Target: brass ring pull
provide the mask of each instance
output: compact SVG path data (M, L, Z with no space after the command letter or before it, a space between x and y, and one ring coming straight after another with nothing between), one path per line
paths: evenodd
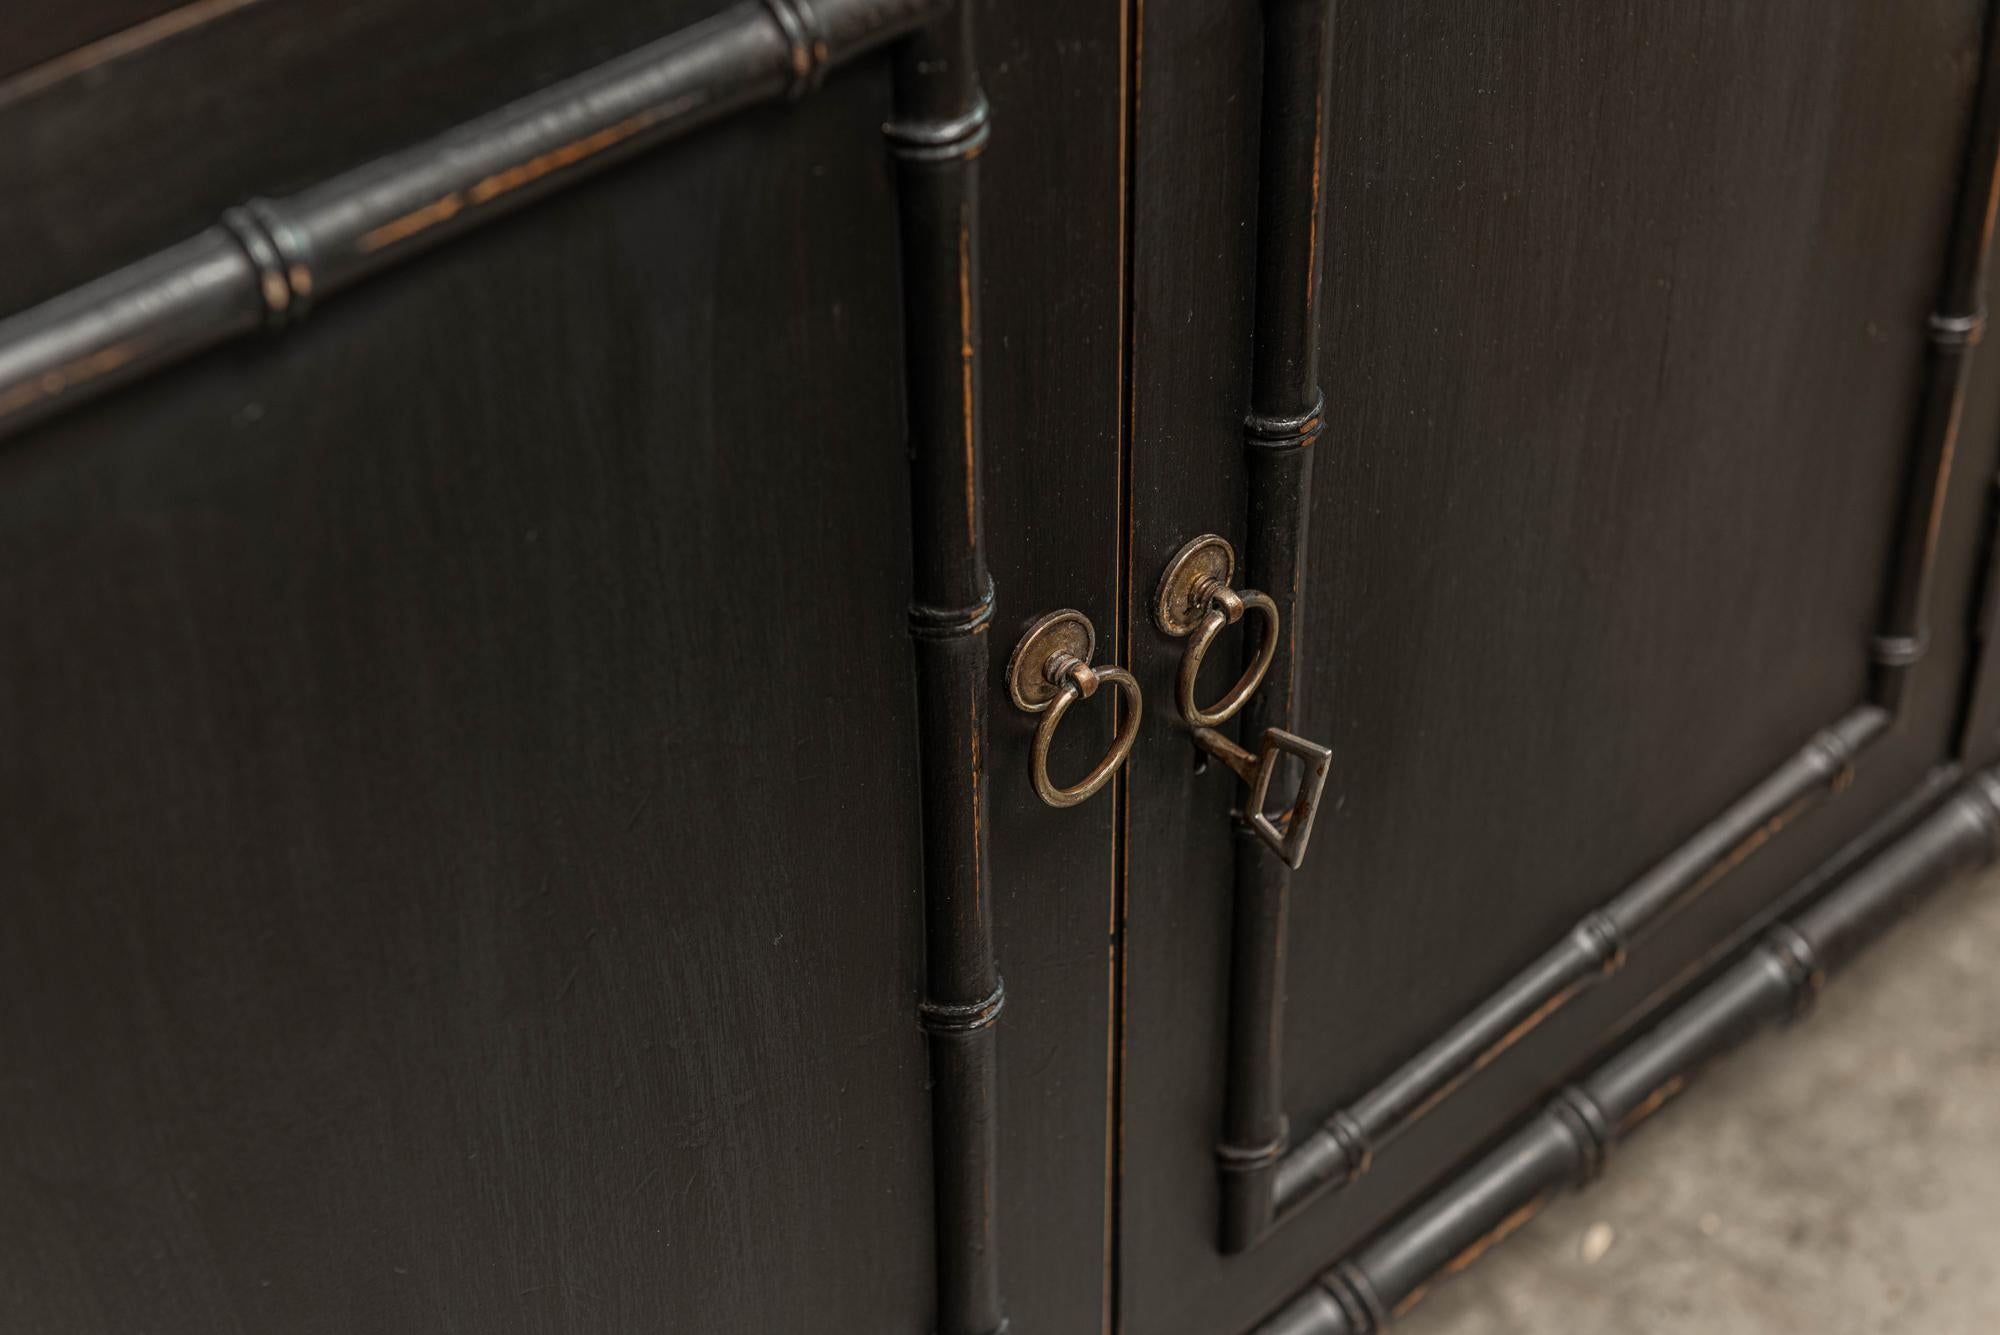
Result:
M1101 790L1128 756L1135 742L1141 718L1142 695L1135 679L1123 669L1115 667L1091 668L1078 662L1067 669L1068 678L1044 716L1033 741L1031 774L1036 792L1050 807L1062 808L1077 805ZM1056 728L1072 704L1093 694L1098 683L1112 683L1124 692L1129 708L1110 749L1084 779L1068 787L1056 787L1047 770L1048 753Z
M1063 808L1078 805L1101 790L1130 755L1143 717L1143 696L1137 681L1127 670L1113 666L1092 667L1089 662L1095 643L1094 625L1079 612L1066 608L1038 619L1016 646L1006 674L1012 699L1021 710L1044 715L1031 744L1031 778L1037 795L1050 807ZM1069 786L1056 786L1048 772L1048 754L1058 725L1072 706L1095 695L1100 685L1108 683L1119 689L1128 705L1110 749L1083 779Z
M1229 585L1235 569L1235 552L1226 539L1210 534L1192 540L1175 555L1162 578L1155 600L1155 623L1170 636L1192 637L1184 654L1177 679L1177 698L1183 716L1193 727L1217 727L1233 717L1259 688L1274 660L1279 640L1279 614L1271 597L1255 590L1234 591ZM1256 609L1264 619L1264 634L1255 658L1229 692L1211 708L1200 708L1195 699L1196 684L1205 657L1222 629L1241 620L1246 609Z
M1183 714L1190 724L1199 727L1216 727L1233 717L1257 690L1275 658L1278 641L1278 613L1274 601L1262 592L1247 590L1239 595L1224 584L1209 594L1211 601L1184 654L1177 678L1177 696ZM1241 620L1246 607L1257 610L1265 619L1264 634L1256 657L1229 692L1209 710L1196 705L1195 688L1205 656L1222 629Z

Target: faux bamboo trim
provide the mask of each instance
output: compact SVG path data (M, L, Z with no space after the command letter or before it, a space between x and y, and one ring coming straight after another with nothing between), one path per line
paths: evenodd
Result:
M817 88L823 80L829 64L829 46L813 7L804 0L763 0L787 42L792 78L785 92L789 99L796 100Z
M1937 542L1973 352L1984 330L1987 259L2000 183L2000 4L1988 7L1983 58L1936 311L1928 321L1930 349L1902 506L1895 559L1885 591L1878 633L1873 640L1872 701L1900 715L1909 678L1928 647L1927 621L1934 577Z
M1221 1173L1222 1250L1247 1248L1312 1199L1369 1171L1375 1153L1602 975L1618 970L1635 942L1726 875L1804 810L1847 785L1856 755L1893 723L1903 704L1909 674L1925 653L1936 545L1970 357L1984 329L1986 266L2000 184L2000 0L1987 13L1982 65L1936 311L1929 321L1929 363L1879 632L1871 642L1870 703L1849 713L1613 900L1607 903L1478 1008L1349 1108L1339 1110L1264 1171ZM1285 1120L1277 1105L1285 888L1270 871L1238 862L1236 939L1232 951L1230 1085L1218 1158L1226 1161ZM1298 356L1276 359L1282 370L1263 371L1265 263L1260 253L1258 385L1301 401ZM1285 58L1267 47L1266 90L1282 79ZM1256 413L1267 433L1282 411ZM1263 160L1285 165L1267 137ZM1253 518L1258 502L1258 472L1252 468Z
M1245 421L1245 442L1247 448L1277 450L1300 449L1312 446L1324 428L1324 398L1323 393L1305 413L1291 416L1267 417L1252 413Z
M986 997L968 1004L950 1004L925 1001L918 1005L920 1025L931 1035L949 1037L975 1033L995 1023L1004 1007L1005 999L1004 981L996 979L995 989Z
M915 584L910 623L916 658L926 940L925 995L917 1010L930 1052L937 1335L993 1335L1006 1329L997 1260L995 1027L1006 998L994 957L986 870L988 634L996 602L983 547L978 160L987 132L987 105L977 78L970 5L961 2L896 47L893 65L894 109L883 133L896 168Z
M1008 1326L1000 1309L994 1237L994 1026L1005 1003L987 916L984 791L986 635L995 600L983 553L978 455L976 160L988 117L973 68L968 6L943 0L745 0L717 16L437 137L281 200L255 200L228 210L214 228L0 323L0 436L242 334L294 324L318 301L448 238L745 107L811 92L830 69L896 39L896 116L888 137L899 166L917 583L909 619L917 663L926 914L926 991L916 1015L930 1042L939 1335L999 1335Z
M966 607L942 608L913 604L908 611L911 635L927 638L945 638L976 633L991 621L995 610L995 590L989 576L984 596L976 603Z
M1323 427L1325 400L1318 378L1327 108L1331 84L1333 0L1264 0L1254 323L1245 445L1249 504L1243 549L1243 580L1266 592L1274 606L1279 643L1265 681L1242 711L1242 736L1254 739L1269 729L1296 730L1300 613L1306 570L1312 443ZM1270 1226L1278 1158L1264 1151L1290 1137L1281 1102L1279 1039L1282 1033L1284 948L1291 869L1269 853L1240 816L1234 859L1228 1062L1224 1120L1216 1149L1220 1198L1219 1246L1227 1253L1245 1248Z
M1288 1145L1288 1136L1282 1134L1264 1146L1247 1147L1219 1144L1215 1150L1219 1170L1225 1173L1262 1171L1270 1168L1281 1158Z
M1700 1067L1766 1027L1804 1014L1824 982L1940 886L2000 859L2000 770L1978 774L1906 833L1890 842L1822 898L1773 927L1744 955L1586 1078L1559 1091L1533 1118L1438 1192L1345 1260L1323 1272L1309 1288L1256 1328L1252 1335L1376 1335L1416 1305L1437 1277L1463 1269L1559 1193L1592 1181L1615 1145L1680 1093Z
M1954 316L1938 313L1929 317L1928 328L1931 341L1935 344L1948 347L1976 345L1982 339L1987 317L1984 307L1968 315Z
M971 109L960 116L943 120L907 122L893 119L883 127L896 155L907 160L932 161L974 157L987 143L991 110L982 94Z
M314 287L310 257L297 234L276 206L267 200L258 199L225 211L220 223L237 241L252 265L264 310L264 327L274 331L303 318L309 310Z
M944 0L744 0L722 13L415 146L356 168L281 200L253 200L228 210L216 225L188 240L0 322L0 437L233 338L295 324L315 304L394 264L638 154L748 107L809 92L832 69L911 31L947 6Z
M1286 1154L1276 1168L1274 1223L1321 1193L1365 1174L1374 1155L1588 987L1623 966L1629 951L1814 805L1847 786L1860 752L1888 731L1888 714L1875 706L1862 706L1814 736L1766 778L1604 906L1585 915L1556 945L1353 1105L1336 1113Z

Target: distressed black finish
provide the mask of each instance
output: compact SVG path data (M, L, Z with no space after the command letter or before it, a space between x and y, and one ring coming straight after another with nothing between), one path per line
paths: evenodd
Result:
M810 91L827 70L903 33L936 8L932 0L823 0L803 10L790 0L746 0L714 18L438 137L281 200L254 200L230 211L209 231L0 323L0 435L258 327L281 327L303 317L310 305L447 238L650 147L759 102Z
M250 0L212 0L193 6L195 15L174 12L188 8L169 0L109 0L93 5L68 4L58 0L25 0L10 8L8 18L15 27L0 30L0 81L49 61L67 59L71 65L81 65L101 52L95 49L115 43L127 46L148 39L164 29L179 28L203 20L201 11L240 7Z
M1857 757L1889 727L1888 714L1875 706L1862 706L1832 727L1812 737L1801 750L1633 884L1579 922L1560 942L1352 1107L1334 1113L1326 1123L1286 1153L1278 1168L1277 1209L1281 1214L1302 1205L1313 1193L1364 1173L1375 1153L1593 982L1620 969L1635 946L1814 805L1850 784Z
M1120 15L1115 7L986 0L976 6L981 82L995 130L980 159L980 432L986 555L1000 598L989 640L989 733L983 757L996 950L1008 983L1006 1019L999 1032L998 1147L1002 1172L996 1209L1006 1313L1016 1332L1095 1330L1108 1318L1112 1290L1117 1008L1114 972L1116 787L1071 810L1052 810L1037 797L1029 778L1037 719L1012 707L1005 678L1008 649L1044 611L1074 606L1099 630L1099 661L1114 662L1118 619L1120 354ZM1083 774L1112 742L1117 691L1103 690L1066 717L1051 749L1059 781Z
M981 85L992 107L993 134L980 157L980 455L986 556L1000 599L991 631L985 790L994 943L1009 982L1005 1021L1000 1027L998 1240L1008 1319L1017 1331L1097 1331L1108 1318L1114 1258L1114 1053L1118 1039L1114 961L1116 790L1061 812L1045 806L1029 778L1037 719L1008 700L1007 651L1043 612L1074 607L1096 624L1101 662L1118 662L1118 462L1120 289L1120 15L1114 6L983 0L976 7ZM1111 744L1117 691L1102 689L1066 716L1052 748L1056 778L1081 776Z
M895 115L884 131L897 161L916 600L909 615L917 649L927 935L924 1025L930 1038L938 1335L992 1335L1004 1329L996 1241L995 1032L1005 994L994 956L987 846L987 683L994 592L985 561L980 467L979 158L988 138L987 105L978 83L970 8L960 3L932 28L905 41L895 52Z
M934 1321L934 1234L925 1039L914 1014L926 968L899 280L885 62L830 80L807 115L773 106L561 194L360 287L278 341L225 350L45 423L0 451L0 838L14 930L5 935L0 1327L12 1331L547 1334L568 1329L929 1331ZM746 368L787 367L783 396Z
M57 15L39 0L0 25L0 290L13 406L0 486L0 859L13 921L0 970L0 1328L89 1332L677 1330L1190 1335L1246 1330L1309 1284L1301 1319L1370 1322L1503 1222L1450 1183L1559 1186L1603 1156L1622 1110L1720 1036L1628 1043L1747 946L1762 964L1745 1017L1866 932L1867 895L1852 922L1795 913L2000 754L1994 532L2000 373L1971 346L1998 136L1987 0L1772 0L1756 6L851 0L435 0L94 0ZM1005 705L1004 651L1043 611L1074 606L1156 702L1174 700L1184 641L1156 631L1148 601L1172 552L1197 533L1225 535L1285 626L1242 735L1277 724L1332 749L1313 849L1294 873L1242 829L1240 781L1160 708L1103 795L1055 812L1030 784L1035 720ZM1053 740L1058 779L1085 772L1125 720L1100 690ZM1562 1086L1497 1178L1474 1162ZM1961 830L1916 859L1973 857Z
M48 57L0 83L0 195L20 205L0 213L0 247L36 262L0 268L0 311L21 311L202 231L244 199L287 195L422 141L719 14L733 0L538 0L533 6L468 0L286 0L191 0L83 47L59 50L43 43L62 27L36 21L41 3L0 12L0 50ZM65 9L104 32L124 0L88 0Z
M1930 594L1946 489L1966 392L1967 365L1986 325L1986 268L2000 186L2000 6L1988 12L1984 54L1955 213L1937 305L1929 321L1928 361L1894 562L1886 587L1881 627L1873 642L1872 698L1894 711L1901 709L1911 668L1927 650Z
M938 1331L987 1333L1006 1326L999 1318L993 1254L993 1022L1004 994L993 966L983 852L984 633L993 599L977 544L976 387L976 199L970 163L983 143L983 110L969 72L969 33L957 20L941 48L924 36L905 47L892 143L902 167L904 264L918 547L916 601L909 618L917 646L929 888L928 997L919 1015L931 1039ZM172 353L192 352L215 331L199 324L248 262L265 324L294 322L308 301L462 226L458 219L582 179L586 158L619 156L619 146L690 109L730 109L767 94L763 73L729 69L743 52L761 57L775 22L792 95L810 91L831 59L896 34L918 8L796 6L774 3L737 12L394 160L378 163L282 205L257 203L227 215L223 229L241 254L225 264L213 246L183 247L142 267L157 291L193 299L161 312L140 297L92 314L166 320ZM961 80L944 89L947 100L970 88L971 120L932 117L941 51L951 51ZM758 1301L736 1300L683 1312L685 1321L752 1320ZM876 1222L859 1229L854 1242L872 1248L894 1243L895 1231ZM126 357L144 359L115 343L85 355L94 367ZM666 96L691 70L724 90L690 87L684 98ZM920 287L926 254L947 256L931 290ZM807 1298L812 1285L764 1294L765 1306ZM436 189L432 201L381 223L379 218ZM960 571L973 594L954 605L937 594L958 589ZM47 368L34 375L34 389L49 389ZM815 224L839 223L839 214L821 210ZM636 106L631 115L594 129L598 122ZM895 346L875 324L873 344ZM922 1289L905 1284L904 1299L922 1299ZM84 341L104 329L85 320ZM689 1285L680 1300L702 1301Z
M1557 1092L1537 1116L1424 1203L1261 1325L1256 1335L1368 1335L1393 1323L1420 1300L1435 1275L1460 1271L1561 1191L1589 1184L1617 1142L1675 1097L1704 1064L1771 1024L1804 1012L1827 979L1938 887L2000 858L2000 774L1986 770L1831 891L1789 920L1771 927L1753 949L1589 1076Z
M1243 580L1265 591L1277 606L1280 645L1268 676L1242 712L1242 737L1255 740L1269 727L1295 730L1312 451L1324 424L1324 405L1319 383L1319 311L1323 265L1323 183L1334 0L1269 0L1265 7L1257 214L1257 256L1250 403L1245 432L1248 501ZM1287 1139L1280 1078L1286 904L1292 872L1238 819L1232 928L1228 1099L1217 1154L1221 1200L1220 1244L1226 1252L1246 1247L1270 1224L1277 1159Z
M2000 475L1990 479L1986 501L1984 548L1972 622L1968 635L1971 664L1967 671L1955 751L1973 763L1987 763L2000 758Z
M1374 1154L1596 979L1619 969L1631 948L1675 910L1701 894L1827 793L1846 786L1855 756L1884 731L1901 702L1906 670L1922 656L1922 624L1964 388L1965 359L1978 337L2000 149L2000 77L1982 73L1949 242L1940 311L1930 320L1932 350L1924 413L1910 462L1909 505L1892 555L1884 631L1874 641L1873 699L1827 730L1614 899L1588 914L1563 939L1355 1104L1331 1114L1316 1131L1288 1151L1278 1102L1286 878L1239 853L1237 930L1231 970L1231 1067L1221 1164L1224 1251L1240 1250L1320 1190L1354 1179L1370 1167ZM1252 414L1252 442L1303 430L1303 445L1318 433L1322 404L1311 376L1312 350L1287 345L1286 336L1301 328L1316 334L1314 311L1286 303L1284 293L1317 294L1319 130L1317 115L1299 129L1284 116L1324 102L1327 70L1310 68L1310 54L1323 51L1326 31L1292 32L1280 7L1266 23L1266 95L1260 217L1300 212L1290 201L1310 185L1309 226L1260 230L1258 355L1252 366L1253 401L1282 407ZM1251 473L1251 541L1297 532L1298 525L1272 513L1271 497L1284 496L1295 513L1301 485L1261 460ZM1302 575L1303 546L1281 547L1265 556ZM1287 727L1296 671L1285 673L1283 692L1263 698L1285 702ZM1288 130L1311 145L1310 155L1272 141ZM1297 578L1284 595L1288 623L1296 621ZM1988 71L2000 24L1988 21ZM1287 62L1309 71L1287 79Z
M1898 543L1894 500L1911 463L1925 325L1947 257L1978 86L1984 3L1910 12L1864 2L1828 9L1788 1L1752 11L1340 6L1335 11L1326 186L1325 430L1313 451L1308 583L1302 597L1297 728L1335 755L1313 851L1294 877L1285 936L1281 1103L1308 1158L1287 1165L1289 1221L1241 1255L1216 1256L1214 1170L1198 1161L1230 1123L1230 1048L1232 848L1180 812L1226 806L1233 776L1195 771L1179 738L1142 738L1134 757L1128 1036L1123 1302L1128 1328L1171 1335L1247 1327L1399 1212L1802 875L1920 781L1956 730L1964 606L1993 448L1989 368L1975 362L1939 531L1934 660L1916 670L1897 727L1869 695L1870 645ZM1261 79L1263 14L1197 4L1143 10L1136 140L1134 581L1148 586L1178 544L1249 509L1238 422L1252 391L1254 285L1259 103L1228 95ZM1371 1104L1382 1138L1358 1180L1325 1124ZM1132 666L1150 693L1169 685L1179 644L1139 635ZM1603 914L1618 887L1638 948ZM1313 1192L1319 1166L1345 1190Z

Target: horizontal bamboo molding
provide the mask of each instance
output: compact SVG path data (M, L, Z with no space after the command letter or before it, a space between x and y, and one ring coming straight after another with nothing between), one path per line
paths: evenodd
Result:
M283 199L249 201L197 236L0 322L0 436L233 338L297 322L316 303L402 260L634 156L743 109L811 91L829 70L912 31L947 7L947 0L745 0L722 13L406 150L381 158Z
M1768 930L1749 952L1586 1078L1560 1091L1524 1125L1435 1195L1346 1260L1318 1276L1311 1286L1256 1329L1252 1335L1374 1335L1415 1307L1435 1278L1460 1272L1564 1190L1580 1188L1597 1177L1612 1147L1679 1093L1702 1066L1764 1028L1807 1011L1823 983L1938 887L2000 858L2000 770L1979 773L1930 814L1809 907Z
M1284 1154L1277 1168L1276 1207L1279 1218L1301 1206L1319 1192L1354 1179L1369 1169L1371 1157L1590 985L1622 967L1629 950L1743 862L1799 816L1846 786L1860 752L1887 731L1890 716L1879 707L1861 706L1815 736L1764 779L1610 901L1585 916L1573 930L1478 1007L1357 1102L1337 1113Z

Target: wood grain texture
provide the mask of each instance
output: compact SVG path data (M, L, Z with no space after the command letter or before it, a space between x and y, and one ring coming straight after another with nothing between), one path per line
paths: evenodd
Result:
M1957 744L1959 752L1970 764L1986 764L2000 758L2000 479L1987 478L1987 488L1968 487L1986 491L1983 542L1973 606L1969 648L1972 658Z
M88 4L67 3L63 0L17 0L0 17L0 89L13 77L33 69L38 84L95 68L115 53L134 49L210 21L213 16L258 0L102 0Z
M905 480L892 208L879 136L887 82L875 67L826 90L811 117L773 110L600 181L378 283L275 346L214 357L0 452L1 790L13 930L5 941L0 1325L16 1330L308 1331L921 1330L931 1287L924 1057L913 1013L922 971Z
M1880 706L1861 704L1814 737L1604 904L1588 911L1569 932L1375 1085L1360 1100L1329 1115L1311 1135L1286 1152L1278 1171L1277 1204L1281 1213L1302 1206L1318 1191L1335 1189L1364 1173L1391 1142L1452 1097L1461 1082L1482 1070L1565 1007L1621 969L1673 916L1692 905L1823 804L1843 794L1873 745L1892 730L1892 716Z
M1361 1092L1860 696L1932 297L1940 270L1980 24L1974 2L1910 14L1860 3L1731 13L1343 4L1337 18L1325 385L1330 409L1315 474L1301 731L1332 744L1336 760L1314 849L1292 892L1285 1103L1294 1118L1319 1117ZM1134 1330L1240 1329L1475 1145L1684 964L1914 782L1946 745L1957 652L1941 645L1901 733L1841 805L1775 844L1667 931L1616 983L1513 1050L1351 1187L1239 1262L1217 1262L1196 1221L1146 1211L1122 1284ZM1199 7L1147 13L1148 82L1172 91L1140 102L1139 265L1162 289L1140 288L1137 401L1172 400L1197 373L1243 395L1246 351L1212 310L1214 271L1229 267L1241 202L1193 209L1182 196L1238 131L1179 111L1197 49L1221 66L1256 37L1248 20ZM1227 880L1190 855L1132 927L1131 1099L1158 1112L1129 1126L1127 1193L1209 1208L1199 1149L1220 1118L1215 1031L1223 958L1208 927ZM1198 416L1149 427L1143 405L1136 426L1140 539L1190 491L1234 515L1232 463L1190 442ZM1951 495L1938 607L1963 606L1970 551L1961 494ZM1170 806L1134 809L1135 829L1164 825Z
M1245 427L1247 508L1240 578L1272 600L1276 647L1271 669L1239 715L1238 734L1254 750L1270 728L1295 733L1306 600L1313 448L1325 423L1319 356L1325 244L1326 114L1331 95L1333 0L1269 0L1262 6L1255 278L1249 396ZM1216 1146L1220 1198L1218 1244L1232 1254L1251 1245L1274 1220L1279 1161L1289 1138L1281 1078L1285 950L1293 858L1273 858L1253 835L1264 813L1245 798L1237 832L1228 1005L1230 1035L1223 1125Z
M1355 12L1336 115L1333 370L1348 448L1321 460L1320 497L1360 522L1322 524L1315 558L1325 649L1309 656L1307 700L1366 787L1338 809L1331 858L1298 893L1300 939L1330 939L1408 983L1439 976L1437 953L1525 958L1622 882L1860 697L1860 659L1892 534L1881 498L1896 493L1949 213L1976 5L1913 26L1875 5L1828 12L1624 17L1541 10L1492 20L1464 52L1465 28L1429 11L1378 24ZM1372 993L1327 970L1298 976L1294 1004L1324 1014L1346 1014ZM1377 1028L1351 1037L1343 1065L1376 1066L1408 1037ZM1449 849L1408 837L1408 817L1427 805L1456 813ZM1422 1032L1465 1004L1435 987L1403 1022ZM1380 536L1393 528L1420 555L1406 572L1388 569ZM1311 1101L1328 1076L1294 1064L1293 1100ZM1536 77L1502 80L1497 62L1532 51ZM1378 886L1386 920L1333 886ZM1469 143L1460 126L1483 117L1493 132Z
M0 450L0 841L15 923L0 952L0 1328L65 1331L922 1331L934 1311L919 820L909 497L895 213L879 128L890 107L885 69L865 64L797 108L759 110L387 276L272 343L217 354ZM1358 1095L1861 696L1969 109L1981 3L1622 8L1345 0L1336 17L1325 346L1298 717L1337 756L1312 854L1293 889L1283 1100L1295 1131ZM2000 440L2000 357L1975 361L1941 529L1932 632L1901 722L1846 795L1714 889L1606 986L1538 1030L1397 1143L1364 1181L1233 1260L1214 1252L1235 779L1200 763L1171 707L1181 644L1155 635L1143 604L1168 554L1206 530L1244 544L1261 33L1256 5L1016 6L978 0L994 135L983 155L987 553L995 580L986 774L996 948L1010 1003L998 1031L998 1241L1015 1329L1193 1335L1247 1328L1678 990L1711 950L1932 770L1961 725L1982 762L2000 742L2000 667L1962 679ZM305 186L722 8L711 0L430 7L257 5L0 106L1 238L0 310L14 309L197 230L232 202ZM1004 650L1038 614L1070 605L1094 618L1103 661L1124 641L1154 708L1120 787L1071 812L1041 806L1026 777L1032 721L1004 703ZM1130 493L1120 490L1120 265L1131 259ZM1057 776L1082 772L1112 732L1097 700L1064 727Z
M0 322L0 436L250 331L286 328L305 317L313 306L372 275L620 163L758 104L802 96L818 87L828 70L893 39L924 19L932 0L822 0L809 22L786 0L741 0L725 12L390 154L378 157L283 198L258 197L233 206L205 231Z
M484 5L458 0L413 5L401 0L303 0L252 5L18 98L0 100L0 247L6 254L36 256L36 263L0 266L0 312L13 313L190 235L245 198L289 193L414 142L718 12L729 0L647 0L616 6L597 0L533 0L525 4Z
M1761 940L1643 1035L1583 1079L1557 1090L1541 1111L1427 1202L1256 1328L1255 1335L1364 1335L1388 1329L1421 1302L1433 1286L1474 1263L1558 1194L1586 1186L1603 1171L1612 1149L1671 1102L1713 1061L1764 1029L1809 1012L1826 982L1947 882L1989 865L2000 850L2000 785L1984 770L1901 838L1893 839L1818 901L1768 929Z
M1930 581L1950 464L1962 415L1967 366L1976 353L1986 325L1986 260L2000 194L2000 5L1991 5L1988 13L1972 108L1966 129L1955 211L1928 329L1930 352L1906 470L1903 515L1878 631L1872 645L1875 668L1870 687L1873 700L1897 709L1914 659L1927 651Z
M1030 787L1030 747L1037 720L1010 704L1002 677L1015 640L1041 613L1074 606L1098 628L1099 663L1117 662L1119 335L1119 27L1114 6L1021 4L983 0L977 9L983 81L992 110L992 135L981 157L986 546L999 602L991 637L988 793L997 954L1009 995L1000 1035L1000 1251L1013 1330L1085 1332L1101 1328L1109 1298L1114 791L1068 810L1047 808ZM1052 765L1059 783L1085 774L1113 737L1108 691L1074 710L1057 733ZM1150 699L1145 731L1160 726Z
M916 668L926 978L918 1015L928 1038L936 1335L1006 1335L997 1234L996 1024L1004 1009L1005 989L994 956L987 784L988 664L994 598L983 542L983 464L980 159L989 131L970 10L960 6L896 46L892 59L893 112L883 131L895 164L905 367L905 452L909 461L913 580L909 617Z
M1244 443L1253 296L1258 84L1261 56L1256 4L1137 5L1131 345L1132 571L1133 670L1159 713L1132 753L1126 970L1125 1098L1119 1298L1123 1328L1132 1335L1232 1329L1260 1316L1236 1291L1241 1267L1226 1271L1216 1252L1215 1144L1221 1127L1226 1024L1224 967L1230 944L1235 842L1230 814L1239 783L1223 765L1205 766L1173 705L1183 642L1158 632L1148 602L1169 559L1190 537L1214 531L1242 550L1247 509ZM1234 676L1239 641L1226 637L1209 656L1198 698L1214 699Z

